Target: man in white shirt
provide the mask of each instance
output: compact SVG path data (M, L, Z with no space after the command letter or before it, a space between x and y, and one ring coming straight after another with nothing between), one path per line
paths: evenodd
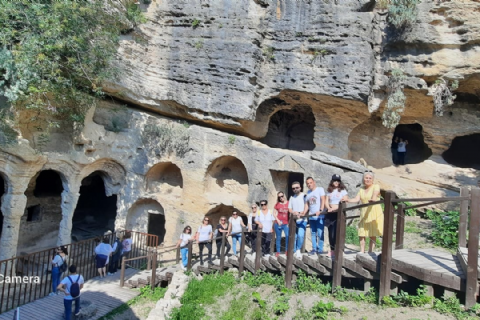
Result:
M80 295L74 298L70 293L71 288L74 283L78 283L79 289L83 289L84 283L84 277L76 273L76 266L72 264L69 268L70 274L61 281L57 288L58 291L62 291L65 295L64 299L65 315L65 320L70 320L71 318L73 301L75 301L75 313L74 311L75 316L79 315L80 309Z
M309 223L310 221L312 244L312 250L309 255L319 254L323 253L324 241L324 216L323 212L325 205L326 198L325 193L323 188L317 187L315 182L312 177L308 177L306 181L309 190L305 198L305 203L308 207Z
M295 243L294 247L295 255L298 259L301 259L301 249L303 245L307 223L306 219L304 217L308 207L304 200L305 195L301 191L301 183L296 181L292 183L292 188L294 195L290 197L288 207L289 213L297 217L296 224L297 226L295 238Z

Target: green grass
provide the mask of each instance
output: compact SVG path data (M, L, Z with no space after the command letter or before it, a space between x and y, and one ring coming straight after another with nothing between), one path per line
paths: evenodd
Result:
M413 221L407 221L405 225L404 233L422 233L423 230L417 226L415 222Z
M354 244L352 245L360 246L360 242L358 234L358 230L355 226L351 225L346 227L346 236L345 243L348 244ZM365 245L366 251L368 248L370 239L366 238L365 241ZM376 243L376 247L378 248L382 245L377 236Z
M132 299L111 311L107 314L98 320L107 320L112 319L116 316L122 314L133 306L140 305L151 301L155 302L163 298L167 290L167 288L156 287L154 291L152 291L150 286L148 285L140 289L140 295Z
M214 303L217 297L225 295L237 282L233 274L229 273L225 273L224 275L214 274L204 276L203 280L192 279L189 284L185 293L180 301L182 305L180 308L173 309L170 319L173 320L179 320L200 319L205 316L205 305L209 305Z

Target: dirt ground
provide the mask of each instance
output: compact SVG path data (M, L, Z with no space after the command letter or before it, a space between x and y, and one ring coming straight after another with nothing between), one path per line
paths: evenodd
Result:
M133 304L130 308L119 314L114 315L109 317L106 317L105 320L146 320L150 312L155 306L156 302L145 300L141 300L137 303Z

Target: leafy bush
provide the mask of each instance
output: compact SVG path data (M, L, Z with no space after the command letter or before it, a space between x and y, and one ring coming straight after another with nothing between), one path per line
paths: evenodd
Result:
M434 244L450 249L456 249L458 246L458 233L459 219L460 215L458 211L450 211L445 213L428 210L426 215L433 223L433 230L430 236Z
M247 284L248 286L253 287L258 287L263 284L275 286L276 288L280 289L284 287L284 280L283 276L275 275L267 272L261 271L259 271L256 275L246 272L244 273L243 282Z
M102 84L105 79L112 79L118 74L118 70L111 63L117 51L118 37L125 26L125 18L131 18L128 10L126 14L119 10L104 10L105 1L4 1L0 7L0 95L4 95L12 106L11 114L18 117L21 111L27 109L35 113L38 126L44 129L57 128L62 124L83 123L85 112L103 95ZM0 129L5 137L5 131L2 127L15 125L15 121L6 122L4 117L0 116Z
M282 315L286 313L288 311L289 307L289 303L290 295L286 294L288 295L282 295L278 297L274 305L273 306L273 311L275 314L276 315Z
M412 24L416 21L417 15L417 5L421 2L418 0L390 0L390 4L388 6L388 10L389 14L388 16L388 20L394 27L399 28L407 25Z
M323 284L320 278L313 276L308 276L305 272L300 271L297 278L295 285L295 290L298 292L316 292L323 296L329 295L332 289L331 283Z

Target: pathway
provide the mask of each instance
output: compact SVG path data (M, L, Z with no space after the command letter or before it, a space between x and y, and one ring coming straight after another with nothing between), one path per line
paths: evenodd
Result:
M81 297L82 300L88 300L94 302L98 307L96 316L90 319L97 319L105 315L116 308L140 294L139 290L133 290L119 287L120 272L102 279L96 277L85 282ZM64 306L63 305L63 293L52 297L48 296L27 304L20 307L20 319L50 320L63 319ZM0 320L12 320L14 315L14 309L8 312L0 314ZM138 270L130 268L125 270L126 279L128 279L136 274Z

